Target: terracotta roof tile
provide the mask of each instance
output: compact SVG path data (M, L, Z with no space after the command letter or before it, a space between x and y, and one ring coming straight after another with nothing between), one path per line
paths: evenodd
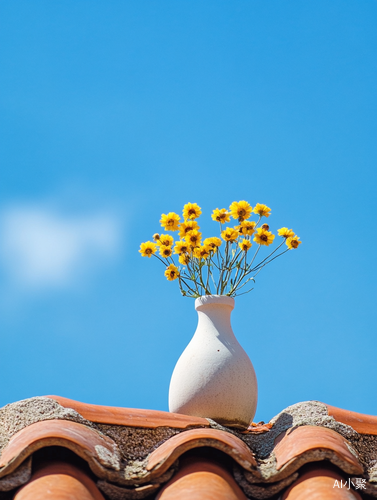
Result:
M209 423L207 419L199 417L194 417L161 411L124 408L103 406L83 403L62 397L56 396L45 396L48 398L55 400L62 406L66 408L72 408L86 419L92 422L136 427L155 428L164 426L181 429L193 427L209 427Z
M328 405L326 405L328 410L328 415L333 417L336 420L350 426L359 433L362 434L377 435L377 416L367 415L342 409Z
M104 500L103 496L98 489L95 484L84 472L70 464L58 462L47 465L34 474L30 482L21 488L15 495L14 500L71 500L75 499L86 500Z
M101 435L97 432L81 424L74 422L62 420L49 420L35 423L21 430L12 437L0 456L0 477L7 473L11 472L29 456L40 448L56 445L64 446L73 451L83 458L89 461L93 461L93 457L99 461L103 461L102 456L105 454L112 457L114 462L119 461L119 453L116 445L110 438Z
M191 457L183 461L180 470L168 484L161 491L156 498L156 500L246 500L247 498L229 472L222 465L196 457Z
M334 487L336 481L345 483L346 479L336 472L325 468L320 468L308 472L302 475L282 496L282 500L361 500L361 496L355 491L351 489Z
M181 455L191 449L205 446L209 446L222 451L229 455L238 463L247 470L253 470L257 465L254 457L251 451L242 440L231 434L220 430L212 429L194 429L177 435L171 438L160 446L149 457L147 466L147 470L157 469L166 470Z
M32 464L35 471L48 451L42 448L53 446L70 450L83 460L88 472L97 482L94 492L102 491L109 500L153 498L161 491L160 499L168 500L174 496L181 499L186 487L192 498L212 500L210 484L214 484L212 491L219 491L217 499L226 498L243 499L248 498L264 500L283 493L290 500L315 498L313 491L321 492L333 477L322 472L308 476L303 472L312 464L325 470L338 467L338 474L344 478L356 476L366 479L366 492L377 499L377 436L364 431L374 430L373 417L355 419L355 414L330 407L318 402L301 403L285 409L268 424L255 424L245 433L225 428L210 420L145 410L135 410L89 405L54 396L50 399L45 397L35 398L8 405L0 410L0 491L12 491L27 483L19 492L36 491L37 484L44 485L58 474L48 474L49 479L31 478ZM85 481L72 474L63 480L87 489ZM345 498L344 489L317 498ZM357 425L366 423L372 427L361 427L363 437L356 430ZM359 496L350 490L348 498L355 500ZM195 455L195 462L188 461L188 455ZM61 478L52 480L58 485ZM24 500L29 497L17 497L17 500Z
M363 468L356 457L356 450L353 455L350 451L351 444L339 434L333 430L321 427L309 426L303 426L291 429L280 435L276 442L275 450L274 450L277 462L277 471L294 460L306 453L313 450L323 450L328 451L332 454L318 454L317 461L326 458L333 460L332 453L336 455L343 466L343 469L350 473L358 474L363 472ZM340 463L337 461L336 466Z
M261 434L267 432L272 428L272 424L270 423L265 424L263 423L251 423L249 427L245 430L240 432L243 434L253 433L256 434Z

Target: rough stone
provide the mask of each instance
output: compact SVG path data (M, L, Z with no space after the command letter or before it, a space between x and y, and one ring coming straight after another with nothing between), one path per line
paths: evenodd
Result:
M7 405L0 409L0 453L7 444L12 436L24 428L29 426L37 422L45 420L57 419L74 421L85 425L89 427L93 428L94 424L85 419L73 409L65 408L60 405L54 400L44 397L35 397L29 399L23 400Z
M102 481L101 488L111 498L139 498L155 489L156 484L162 484L172 474L176 464L161 477L151 480L146 468L148 456L164 442L170 438L186 430L163 427L152 429L93 423L85 419L73 409L65 408L54 400L44 397L37 397L7 405L0 409L0 454L14 434L26 427L40 421L55 419L68 420L80 423L112 439L116 444L120 452L119 456L112 455L104 447L96 446L97 459L109 472L106 481ZM308 462L315 460L330 460L336 465L342 467L341 459L330 450L311 450L297 458L293 467L283 471L277 471L274 444L277 437L288 429L308 425L328 428L337 432L349 442L349 449L359 460L365 471L364 477L368 480L368 493L377 498L377 436L361 435L349 426L336 421L333 417L329 416L326 405L317 401L310 401L289 406L270 421L272 425L269 431L258 434L254 433L244 434L234 429L227 428L209 419L210 427L231 433L245 442L253 452L257 463L256 474L236 467L235 477L246 494L262 499L275 495L294 480L297 468ZM30 473L29 461L1 480L0 489L18 486L27 481Z
M125 427L114 425L100 424L96 424L96 428L116 442L123 456L126 461L143 460L154 450L159 447L162 443L171 437L183 431L180 430L164 427L153 429Z

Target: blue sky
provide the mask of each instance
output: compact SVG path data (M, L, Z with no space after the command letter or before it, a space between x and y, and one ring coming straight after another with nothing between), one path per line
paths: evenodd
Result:
M196 202L203 208L202 225L208 235L218 229L210 219L212 209L226 207L234 200L265 203L273 209L269 222L273 232L282 226L292 227L304 242L297 251L286 254L259 274L254 291L237 299L232 318L235 333L254 364L260 386L256 420L268 420L291 403L314 399L361 413L377 414L376 389L376 249L377 5L374 1L161 1L0 2L0 128L0 293L1 380L0 405L36 395L56 394L95 404L167 410L168 385L175 362L195 331L197 318L192 299L181 298L176 283L167 283L158 262L139 257L138 246L159 229L160 213L180 212L185 202Z

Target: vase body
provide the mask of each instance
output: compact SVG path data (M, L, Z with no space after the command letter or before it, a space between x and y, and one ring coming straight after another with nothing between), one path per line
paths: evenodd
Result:
M232 330L230 319L231 313L234 307L234 299L226 296L211 295L198 298L195 302L195 307L198 313L198 324L195 334L177 362L171 379L169 391L169 411L189 415L210 418L223 425L230 427L247 428L255 414L257 402L257 382L255 372L249 357L238 342Z

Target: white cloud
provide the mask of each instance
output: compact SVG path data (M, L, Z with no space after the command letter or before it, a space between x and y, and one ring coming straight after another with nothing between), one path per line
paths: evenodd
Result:
M79 281L83 274L93 271L100 265L116 256L120 241L120 225L118 220L115 216L108 213L99 213L83 216L69 216L56 211L50 207L38 206L14 206L3 210L0 214L0 265L13 286L29 289L40 289L63 288L73 285Z

